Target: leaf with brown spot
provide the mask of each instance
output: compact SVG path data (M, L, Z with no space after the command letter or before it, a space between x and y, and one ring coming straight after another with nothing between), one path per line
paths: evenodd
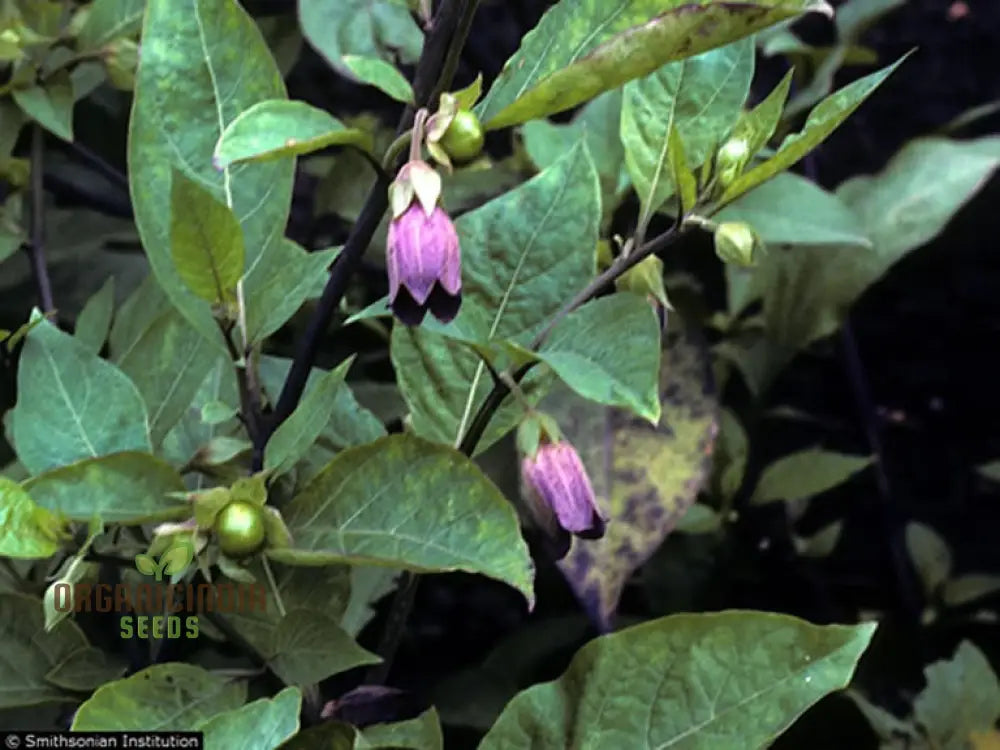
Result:
M603 631L610 630L622 591L632 573L653 554L692 504L707 479L718 425L718 404L711 376L707 350L695 331L674 315L664 339L660 381L662 413L658 427L626 412L588 402L561 387L544 400L542 408L557 419L566 439L574 444L588 469L598 500L610 518L603 540L574 539L569 554L558 565L592 620Z

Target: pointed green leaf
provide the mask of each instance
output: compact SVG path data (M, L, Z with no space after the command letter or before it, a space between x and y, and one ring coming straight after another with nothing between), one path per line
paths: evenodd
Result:
M89 6L86 20L77 38L81 51L99 49L109 42L122 37L130 37L140 32L146 0L96 0Z
M129 349L137 343L145 332L161 315L172 309L172 305L153 274L149 273L129 295L116 312L108 339L110 358L117 363L127 354Z
M562 304L595 276L600 202L597 176L586 145L581 141L558 161L528 182L456 220L456 226L463 253L463 307L452 325L475 332L481 340L510 339L525 346ZM412 329L395 326L391 344L392 361L417 434L433 440L452 444L467 430L471 418L492 386L490 375L477 354L464 345L422 328ZM478 447L480 453L515 426L523 409L511 401L497 412Z
M752 748L766 747L802 713L826 694L846 686L875 629L875 624L817 626L786 615L744 611L730 611L710 614L681 614L652 621L595 639L578 652L567 671L558 680L529 688L515 697L480 744L478 750L555 750L582 745L613 748L679 748L705 750L733 746Z
M830 135L911 53L906 54L894 63L852 83L826 98L811 111L801 131L786 137L773 157L747 171L730 184L721 197L721 203L727 203L795 164Z
M610 518L603 538L598 540L573 539L569 554L557 565L593 622L603 631L611 629L622 591L637 569L650 558L694 502L707 479L716 430L718 405L709 374L708 353L693 331L685 331L679 314L668 317L669 333L663 341L657 392L662 405L659 424L655 425L624 411L586 402L566 390L554 389L540 407L556 419L565 437L577 448L594 488L597 501Z
M147 453L122 452L84 460L38 474L23 485L38 505L72 520L87 521L97 514L105 523L137 524L151 521L183 518L191 509L184 501L169 497L169 493L182 492L185 488L178 472L162 460Z
M748 151L751 155L755 155L766 145L773 135L781 119L783 108L787 99L795 69L790 69L775 88L759 103L751 110L742 114L734 129L733 136L746 139L748 144Z
M404 64L416 63L423 45L423 34L413 18L406 4L395 0L298 0L299 21L304 35L312 47L324 57L331 66L345 73L349 72L342 58L350 54L379 58L392 62L395 56Z
M64 702L72 699L68 694L46 680L46 675L76 651L89 647L84 634L71 619L65 619L49 632L45 630L42 602L36 598L14 593L0 593L0 635L5 645L0 651L0 673L5 676L0 688L0 709Z
M353 637L357 637L364 627L376 615L371 605L394 590L400 571L388 567L353 565L350 569L350 593L347 605L341 617L341 624L345 631Z
M410 84L397 68L382 59L355 55L346 55L341 59L345 66L359 79L363 82L376 87L394 99L407 104L412 104L414 100L414 95Z
M927 666L924 670L927 686L914 701L914 717L924 729L935 747L953 749L966 748L971 732L993 729L1000 716L1000 684L985 655L971 641L965 640L959 644L952 659L937 661Z
M239 747L245 750L275 750L299 731L299 715L301 710L302 694L298 688L288 686L272 698L262 698L246 705L217 715L200 725L199 730L204 733L204 747Z
M566 110L630 80L647 75L669 62L681 60L746 37L756 31L822 5L812 0L754 0L737 3L720 3L709 0L632 0L615 4L594 0L564 0L548 10L536 27L525 36L519 49L510 59L476 110L486 129L498 129Z
M951 576L953 565L953 557L947 542L930 526L917 522L909 522L905 530L905 539L907 551L923 585L925 593L928 598L934 597L940 588Z
M681 215L685 215L694 208L698 198L698 181L688 159L680 131L676 124L669 130L667 145L667 162L670 172L672 181L680 200L680 208Z
M11 96L24 113L47 130L65 141L73 142L73 108L75 101L71 79L67 72L61 71L51 76L44 84L22 89L16 88L11 92Z
M290 240L285 239L267 252L247 275L244 282L244 295L246 306L247 337L251 345L262 341L282 327L301 308L305 301L319 296L329 274L328 269L340 251L336 248L309 252Z
M745 39L662 67L646 77L629 82L624 88L621 125L621 134L628 170L642 205L640 225L644 224L676 190L669 158L670 133L675 127L683 144L687 163L693 169L697 168L730 131L738 117L748 92L754 69L754 45L752 39Z
M583 306L557 324L537 353L538 358L554 370L559 378L584 398L606 405L624 407L655 424L659 421L661 409L658 391L660 364L660 325L648 301L638 295L626 292L597 299Z
M312 389L307 389L297 408L275 431L265 448L264 469L278 475L290 470L312 445L324 429L334 410L336 393L342 384L354 360L354 355L336 368L326 373Z
M763 470L750 503L761 504L776 501L793 501L808 498L838 486L873 463L870 456L856 456L813 448L787 455L773 462Z
M64 689L79 692L92 692L104 684L118 679L126 672L128 665L119 657L94 647L86 647L75 651L45 675L46 681Z
M71 731L188 731L218 714L239 708L246 701L247 687L245 682L214 674L198 666L180 663L156 664L123 679L103 685L79 707L71 727Z
M234 303L236 299L236 285L243 274L245 253L243 235L239 222L229 207L215 199L210 193L175 169L171 186L171 256L178 274L190 290L203 299L214 304Z
M436 708L432 707L416 718L404 721L389 723L382 723L366 726L361 733L364 748L392 748L396 750L403 748L415 750L443 750L443 736L439 717Z
M215 149L213 160L218 169L223 169L235 164L251 161L269 161L309 153L333 145L353 145L367 151L372 150L372 136L364 131L344 126L341 122L324 111L300 101L276 99L258 103L242 113L230 123L222 134Z
M114 303L114 277L109 277L99 290L86 303L78 316L73 334L92 351L96 353L102 348L110 330Z
M177 423L189 407L199 388L215 364L223 359L210 343L196 333L190 324L174 309L168 308L130 347L119 360L120 369L132 379L143 398L149 413L150 433L154 445L159 446L167 434Z
M173 222L168 206L172 170L179 170L233 210L243 230L247 271L253 268L259 257L282 239L289 211L294 170L292 159L217 170L211 161L216 145L225 127L253 104L286 96L281 74L255 22L235 0L148 0L129 133L129 182L136 223L153 272L169 298L199 332L222 351L226 351L208 302L191 293L174 267L169 239Z
M0 556L21 559L42 559L50 557L59 549L59 532L62 526L58 518L44 508L38 506L20 485L7 477L0 476Z
M472 462L453 449L404 434L385 437L371 444L342 451L282 510L294 540L292 549L267 551L277 561L302 564L363 563L430 571L461 570L485 575L514 586L533 602L532 567L513 507Z
M13 436L19 459L33 475L86 458L93 458L121 451L151 451L147 413L140 395L128 377L112 364L99 358L78 340L60 331L48 321L41 321L27 334L18 369L18 401L13 413Z
M270 656L269 665L286 684L304 686L315 684L328 677L357 667L381 662L381 658L360 647L339 625L336 621L322 612L312 609L289 610L273 633L273 640L267 652Z

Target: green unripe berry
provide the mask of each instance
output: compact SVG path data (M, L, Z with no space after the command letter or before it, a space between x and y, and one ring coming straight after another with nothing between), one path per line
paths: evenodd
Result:
M229 558L238 559L250 556L261 549L266 539L266 525L261 509L254 504L242 501L235 501L226 506L216 518L215 529L221 551Z
M480 123L476 115L470 110L459 110L454 117L440 140L440 144L450 158L460 162L468 161L476 157L481 153L484 143L484 134Z

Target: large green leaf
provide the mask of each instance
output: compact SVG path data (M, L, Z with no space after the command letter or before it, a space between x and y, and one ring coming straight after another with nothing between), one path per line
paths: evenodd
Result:
M563 111L634 79L647 75L666 63L690 57L747 36L756 31L820 5L812 0L756 0L720 3L709 0L624 0L615 4L600 0L563 0L547 11L537 26L528 33L476 110L486 129L497 129Z
M790 454L775 461L765 468L758 481L751 500L755 505L776 501L793 501L808 498L829 490L843 483L872 463L872 457L848 455L814 448Z
M295 564L366 563L425 571L459 570L486 575L516 587L533 604L532 565L512 506L472 462L453 449L404 434L389 436L368 445L347 449L336 456L282 511L294 540L292 548L267 551L277 561Z
M147 0L95 0L88 8L86 20L77 37L80 50L96 50L118 38L135 36L140 30Z
M333 675L361 666L379 663L381 659L358 645L329 615L315 609L290 610L274 629L269 650L269 665L286 684L305 686L317 683Z
M872 249L873 245L858 217L835 195L824 190L813 182L796 174L782 173L744 195L713 216L714 221L744 221L751 225L766 245L817 246Z
M405 3L397 0L299 0L298 6L299 18L304 36L309 42L332 66L349 75L351 70L341 59L348 54L380 58L389 61L396 55L402 63L415 63L423 47L423 35Z
M925 667L926 687L914 701L914 716L930 737L934 747L943 750L962 750L968 747L969 737L972 732L993 729L1000 716L1000 684L985 655L970 641L965 640L960 643L952 659L935 662Z
M148 0L129 134L129 181L136 222L151 267L170 300L189 319L197 331L225 349L209 304L188 290L172 263L170 237L172 217L168 207L172 170L179 170L233 210L244 233L247 271L282 240L290 204L294 164L292 160L234 166L218 171L212 161L215 146L227 125L248 108L262 101L286 97L282 77L255 23L234 0Z
M854 211L874 243L877 252L858 270L872 282L908 251L925 244L938 236L958 210L980 189L1000 165L1000 136L989 136L967 141L959 141L942 138L922 138L907 143L878 175L852 177L837 188L837 196Z
M16 88L11 92L11 96L23 112L47 130L66 141L73 142L73 108L75 101L72 82L68 73L64 71L53 74L43 85L37 85L26 88Z
M211 193L176 169L172 174L170 207L171 221L170 233L171 255L176 271L188 288L202 299L217 305L236 303L236 286L243 273L245 257L243 234L237 218L228 205L215 199Z
M658 387L660 367L660 328L658 320L648 301L639 295L623 292L592 301L572 313L555 326L537 353L538 358L550 367L563 382L584 398L606 405L626 408L656 425L662 415Z
M61 525L57 517L44 508L38 506L20 485L7 477L0 476L0 556L11 558L32 559L42 559L50 557L59 549L59 533Z
M228 363L210 343L196 333L188 322L174 308L169 308L130 345L119 361L119 366L133 381L143 398L149 413L150 433L153 445L158 446L188 408L208 374L216 363L223 361Z
M591 479L598 501L610 518L604 538L597 540L574 539L569 553L558 566L593 621L603 630L610 629L622 590L634 571L654 553L692 504L707 477L717 426L717 403L709 373L708 352L692 331L685 330L679 316L670 316L671 331L664 338L657 399L663 403L658 426L620 410L602 407L563 391L554 391L541 406L556 418L566 438L577 448Z
M89 647L84 634L72 620L65 619L50 631L46 631L42 603L39 599L14 593L0 593L0 635L5 646L0 651L0 674L4 674L0 686L0 709L72 700L69 695L45 679L48 673L76 652Z
M365 131L346 127L338 120L326 112L301 101L290 101L286 99L275 99L258 103L242 113L226 126L216 146L213 158L217 167L221 169L237 163L249 161L269 161L311 152L333 145L354 145L366 150L372 150L372 136Z
M78 709L71 727L72 731L189 731L218 714L237 709L245 703L247 692L246 682L215 674L197 666L180 663L156 664L123 679L103 685Z
M18 458L33 475L83 459L129 450L151 451L148 416L140 394L129 378L112 364L99 358L82 343L43 319L30 330L24 345L18 371L18 401L13 413L13 436Z
M662 67L646 77L628 82L624 88L621 124L621 137L625 150L626 165L642 205L640 224L659 209L676 190L668 154L670 131L675 128L680 136L688 166L696 169L729 132L738 118L748 93L754 69L754 45L752 39L745 39Z
M529 688L514 698L479 746L480 750L559 750L566 748L675 748L689 750L725 748L753 750L767 746L811 705L826 694L846 686L875 629L875 624L818 626L784 615L745 611L730 611L710 614L682 614L655 620L598 638L581 649L561 679Z
M720 199L724 205L795 164L830 135L906 58L909 53L894 63L854 82L827 97L811 111L801 131L786 137L772 157L741 175L727 187Z
M190 505L184 501L168 497L168 493L183 492L184 485L178 472L161 460L147 453L124 452L84 460L39 474L23 485L37 505L76 521L86 521L98 515L105 523L137 524L150 521L180 518L190 514Z
M450 328L477 333L481 339L512 339L525 346L550 317L595 275L600 203L597 176L586 145L582 141L549 168L517 188L462 216L456 223L463 254L463 307ZM469 346L428 329L396 326L392 333L391 356L403 395L411 411L413 428L420 435L439 442L455 443L492 386L487 369ZM477 449L483 451L517 423L522 409L510 401L494 417Z
M282 327L302 306L305 301L319 296L321 288L328 276L328 269L340 250L335 248L310 252L288 239L284 239L262 258L247 275L244 282L246 313L247 339L251 344L259 343Z
M330 617L338 617L346 611L349 597L353 595L352 579L353 569L340 565L330 565L320 568L287 566L272 561L271 565L277 590L286 611L309 609L321 611ZM261 608L249 608L245 611L229 613L224 615L250 644L266 657L272 657L276 631L283 620L273 591L268 587L265 606ZM252 562L246 570L260 582L267 580L263 565L259 562Z
M215 715L198 728L204 733L204 747L239 747L245 750L275 750L299 731L299 717L303 695L297 687L287 687L272 698L262 698L239 708Z
M574 148L581 138L585 140L599 176L602 196L602 212L606 222L629 189L629 177L624 165L625 153L619 135L622 101L621 88L602 94L586 104L570 123L558 124L545 120L536 120L525 123L521 131L528 158L540 169L548 168L566 153ZM451 185L445 182L445 201Z

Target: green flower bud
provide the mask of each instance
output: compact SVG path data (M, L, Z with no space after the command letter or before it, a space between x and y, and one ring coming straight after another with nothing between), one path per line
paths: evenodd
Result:
M630 291L653 299L665 308L669 308L666 292L663 280L663 265L661 260L655 256L649 256L624 274L616 280L616 288L621 291Z
M747 267L753 265L755 261L755 252L760 246L760 239L749 225L743 222L722 222L716 229L714 235L715 252L720 259L727 263L731 263Z
M716 172L719 185L724 188L732 184L741 172L751 156L748 142L741 138L731 138L718 151L716 159Z
M116 88L126 91L131 91L134 87L136 70L138 65L139 47L133 40L126 38L119 38L110 43L106 49L105 64L109 79Z

